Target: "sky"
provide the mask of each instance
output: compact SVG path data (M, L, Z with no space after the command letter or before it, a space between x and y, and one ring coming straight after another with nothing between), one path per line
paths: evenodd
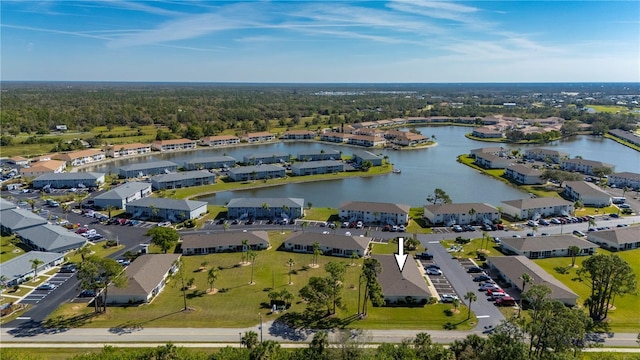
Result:
M526 1L437 1L415 0L363 1L121 1L117 0L69 1L1 0L0 5L0 79L4 81L94 81L340 83L550 82L640 82L640 1Z

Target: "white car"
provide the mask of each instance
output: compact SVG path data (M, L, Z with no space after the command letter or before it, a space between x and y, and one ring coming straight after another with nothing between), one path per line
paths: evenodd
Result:
M454 301L455 300L459 300L459 299L456 295L450 294L442 294L441 297L441 301L444 303L450 303Z
M427 268L426 271L427 274L430 275L441 275L443 274L441 270L434 268Z
M487 291L491 289L493 291L499 290L501 289L498 285L494 284L489 284L487 283L480 286L479 290L483 291Z
M406 227L403 225L399 225L398 227L398 231L400 232L404 232L406 231Z

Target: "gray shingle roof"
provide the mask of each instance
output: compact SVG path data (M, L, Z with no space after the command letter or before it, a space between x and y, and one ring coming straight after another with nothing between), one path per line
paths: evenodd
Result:
M250 174L254 172L254 171L258 173L261 172L285 171L284 167L268 164L261 164L263 165L243 166L239 167L230 169L228 173L237 174Z
M372 239L369 237L351 236L328 234L305 232L295 233L285 240L285 243L289 243L295 245L300 245L307 246L312 245L317 241L321 246L338 249L354 250L358 250L364 253Z
M210 156L206 157L200 157L193 159L192 159L185 161L185 164L191 164L196 165L202 163L226 162L236 162L236 159L232 157L228 156Z
M42 248L49 251L56 251L60 249L78 248L84 245L87 241L85 238L66 229L55 225L46 224L20 230L16 232L21 237L29 240L33 243Z
M488 258L487 261L499 270L514 284L521 284L520 276L525 273L529 274L533 280L532 283L536 285L543 284L548 286L551 290L550 298L555 299L577 299L578 295L561 282L548 273L534 262L524 256L497 256Z
M619 245L623 245L629 243L633 243L640 242L640 226L632 226L628 227L618 228L608 230L593 232L589 232L587 238L591 241L602 240L606 240L607 242Z
M339 159L340 155L340 151L332 149L324 149L322 150L305 150L298 152L297 157L300 158L305 156L320 155L326 155L324 156L334 155L336 159Z
M0 211L17 208L17 205L14 203L10 201L0 198Z
M25 209L17 208L3 211L0 217L0 224L4 227L10 229L15 232L16 231L22 229L39 225L46 224L47 222L44 218L29 211Z
M222 246L241 246L243 240L247 240L249 245L256 245L260 244L269 245L269 239L266 231L256 231L252 232L228 232L213 234L202 234L186 235L182 237L182 249L195 248L200 248Z
M507 168L512 170L516 172L517 173L522 174L528 176L537 176L542 175L542 172L538 170L531 167L520 164L512 164L507 167Z
M426 205L424 209L428 209L431 213L436 214L453 214L468 213L472 208L478 213L496 213L499 211L494 207L485 203L452 203L450 204L444 204Z
M304 207L304 199L298 198L235 198L231 199L227 205L228 208L233 208L237 207L244 208L257 208L262 207L265 203L271 208L281 208L285 205L289 207L289 208Z
M128 278L128 286L123 288L113 286L109 288L108 295L141 295L146 296L150 294L157 285L163 280L164 276L171 268L176 260L180 259L180 254L147 254L138 257L126 268L126 275Z
M66 180L96 180L105 175L104 173L86 172L80 172L66 173L52 173L44 174L35 179L34 181L43 181Z
M125 206L130 206L145 207L154 206L160 209L171 209L179 211L192 211L208 204L207 202L201 201L185 200L165 198L157 198L148 197L130 202Z
M212 173L205 170L194 170L192 171L188 171L157 175L152 177L151 180L157 182L161 182L176 181L192 179L206 178L210 177L212 178L216 176Z
M377 259L382 266L382 271L378 276L378 281L382 288L385 297L405 296L420 297L424 297L430 294L427 284L423 276L420 272L413 259L409 256L401 273L398 267L394 255L372 255L372 258Z
M514 238L512 237L502 239L502 244L507 245L512 248L525 252L526 251L542 251L563 250L567 249L571 246L577 246L582 249L597 247L596 245L587 241L571 235L555 235L551 236L531 237Z
M133 171L151 169L166 167L169 168L178 166L178 164L170 161L160 160L156 161L141 163L135 163L123 166L118 169L126 171Z
M370 212L389 213L395 213L408 214L410 209L410 205L390 203L370 202L351 201L343 204L340 208L340 210L366 211Z
M356 156L366 161L367 160L375 160L383 158L373 153L363 150L353 150L352 154L355 158Z
M568 201L561 198L551 197L539 197L537 198L526 198L514 200L504 201L501 203L508 205L521 209L540 208L558 206L563 206L572 205L573 203Z
M95 199L105 200L109 199L118 199L116 200L124 199L133 195L145 189L149 189L152 185L150 183L136 182L128 182L95 197Z
M582 181L568 181L563 184L569 187L574 191L582 196L587 195L602 195L607 196L608 194L600 189L597 185L588 182Z
M297 162L291 165L292 170L293 169L305 169L312 168L327 167L344 166L344 163L340 161L334 160L321 160L319 161L301 162Z
M599 161L583 159L577 158L573 158L575 159L568 159L564 161L564 163L582 165L590 166L595 167L601 167L612 168L615 166L614 165L607 163L606 163Z
M31 260L36 259L42 261L45 265L55 261L64 257L64 254L48 252L35 251L31 251L24 254L4 262L0 266L0 273L7 277L7 282L10 282L15 279L33 271Z

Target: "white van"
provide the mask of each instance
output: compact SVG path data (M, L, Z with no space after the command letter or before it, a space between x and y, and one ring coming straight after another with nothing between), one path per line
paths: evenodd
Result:
M509 297L510 295L504 292L496 292L492 293L491 297L493 300L504 297Z

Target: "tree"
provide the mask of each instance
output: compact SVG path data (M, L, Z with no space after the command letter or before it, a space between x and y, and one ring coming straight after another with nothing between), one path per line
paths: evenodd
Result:
M247 260L251 262L251 279L250 284L254 284L254 271L255 259L257 258L258 254L257 252L253 250L249 250L247 254Z
M229 224L225 222L223 226L224 232L225 232L230 228L230 224Z
M31 266L31 267L34 271L34 275L33 279L35 280L36 279L38 274L37 275L38 268L45 263L41 260L37 258L35 258L30 260Z
M341 294L344 286L343 284L345 277L346 271L346 267L344 263L335 261L331 261L325 265L325 270L329 274L328 278L330 279L332 285L331 290L332 301L333 307L332 313L335 314L336 312L336 308L342 306L342 299Z
M578 246L572 245L573 246L569 246L568 251L570 255L572 260L571 267L573 268L575 265L576 260L577 256L580 252L581 249Z
M300 297L307 303L307 310L311 312L318 312L325 308L327 315L331 314L332 304L332 296L331 292L332 284L330 278L314 277L310 277L308 284L301 288L299 292Z
M367 306L369 299L374 306L382 306L384 303L384 299L381 287L377 280L377 276L383 271L382 267L379 261L373 258L368 258L364 260L363 269L361 277L365 284L362 310L361 314L366 315L368 307Z
M623 259L617 255L596 254L583 262L580 274L586 273L590 281L591 292L590 296L585 303L589 310L589 316L595 321L600 321L606 318L610 307L615 297L636 292L637 285L635 275L630 265Z
M76 254L80 255L81 257L81 262L84 262L86 257L91 254L92 250L90 249L88 245L84 245L76 250Z
M214 290L214 283L218 276L217 268L213 267L209 269L207 275L207 281L210 287L210 292L213 292Z
M351 262L351 266L354 266L356 261L360 258L357 252L358 251L352 251L351 255L350 256Z
M27 199L26 202L30 205L32 212L35 208L36 200L32 198Z
M183 311L187 311L188 309L186 292L188 288L187 284L185 282L186 275L186 271L184 268L184 263L182 259L177 259L179 260L174 261L173 265L176 269L175 275L177 276L180 281L181 289L183 296Z
M114 206L109 205L109 206L106 207L106 211L108 212L108 217L111 218L112 216L112 211L116 209Z
M602 180L603 177L606 176L610 175L613 173L613 169L610 167L595 167L593 168L592 169L592 173L597 176L598 176L599 180L598 183L600 184Z
M313 245L313 265L317 265L317 262L319 254L321 253L320 246L319 242L314 242Z
M594 227L596 226L596 222L594 217L591 216L587 218L589 219L588 222L588 228Z
M252 331L247 331L242 338L241 341L242 344L248 348L246 349L251 349L255 347L258 343L258 335L256 332Z
M291 279L292 273L292 268L294 264L295 266L295 261L291 258L287 261L287 265L289 266L289 283L287 284L291 285L293 284L292 281L292 277Z
M242 247L242 254L241 252L242 258L241 263L245 264L245 257L249 248L248 240L246 239L245 239L241 241Z
M304 221L302 222L301 222L300 226L303 233L305 230L305 228L309 226L309 223L305 221Z
M70 209L70 205L67 203L62 203L61 206L61 208L63 212L65 215L65 219L69 218L68 217L68 213Z
M156 245L160 247L161 251L166 254L168 250L175 246L178 241L180 237L179 233L175 229L168 227L164 227L158 226L152 228L147 231L146 235L152 237L151 242Z
M532 278L529 274L525 273L523 273L520 278L522 281L521 294L525 292L525 289L526 285L532 283L533 279ZM518 317L520 316L522 307L522 299L523 297L521 295L520 299L520 303L518 309Z
M106 312L106 307L109 284L120 288L128 286L128 277L122 276L124 272L123 268L116 260L109 258L101 258L95 255L90 255L78 266L77 277L82 288L93 290L95 294L94 304L96 313L100 312L100 304L103 304L103 311Z
M429 195L426 200L431 203L434 204L448 204L452 202L452 201L448 194L443 190L439 188L436 188L433 194Z
M361 165L362 170L366 172L370 170L371 167L373 167L373 162L369 160L365 160L367 161L363 161Z
M313 358L320 358L324 355L325 349L329 347L328 335L326 331L321 330L316 333L313 338L310 344L309 343L309 348L313 355Z
M468 308L468 314L467 319L470 319L471 310L471 306L472 302L477 301L477 296L473 291L469 291L464 295L464 299L469 301Z

